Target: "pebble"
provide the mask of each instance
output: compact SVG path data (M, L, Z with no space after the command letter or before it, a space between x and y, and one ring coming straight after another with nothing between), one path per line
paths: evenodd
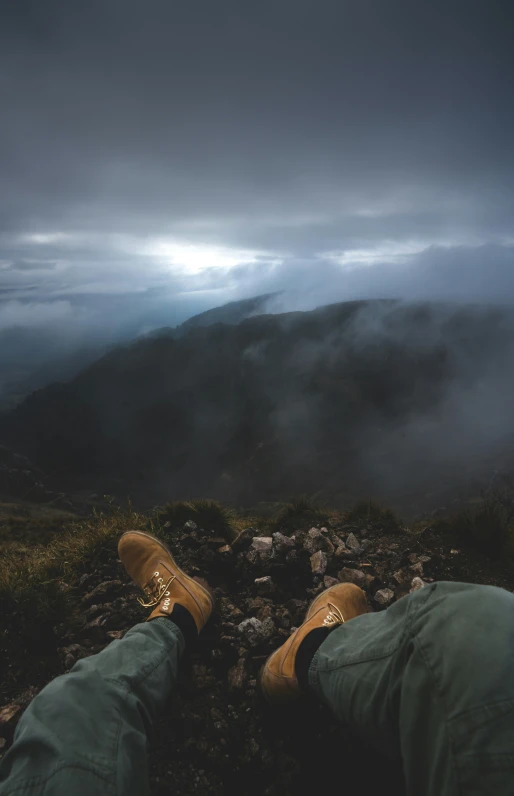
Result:
M259 594L271 594L275 589L275 585L271 577L272 576L266 576L258 578L254 579L254 584Z
M328 559L326 554L323 551L319 550L312 554L310 558L311 568L313 575L320 576L324 575L328 565Z
M376 592L374 599L378 603L383 606L389 605L393 600L395 596L394 592L390 588L385 588Z
M324 585L327 589L339 583L338 579L331 576L325 575L324 580Z
M409 582L410 576L402 569L394 572L393 577L396 582L401 586L405 585Z
M362 552L362 548L359 542L353 532L348 535L345 543L347 548L354 553L358 554Z
M340 558L354 558L354 553L348 549L344 543L340 544L335 551L335 557Z
M233 689L240 690L244 688L248 676L245 667L245 658L240 658L234 667L231 667L228 673L228 680L229 686Z
M274 621L270 618L261 621L255 617L251 617L242 621L238 626L238 630L244 640L249 646L253 647L257 646L275 633Z
M410 593L412 593L418 590L419 590L425 586L425 582L419 577L414 577L412 580L411 584Z

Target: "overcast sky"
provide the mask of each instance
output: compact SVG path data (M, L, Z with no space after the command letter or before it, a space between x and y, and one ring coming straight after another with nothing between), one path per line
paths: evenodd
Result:
M509 0L261 0L0 0L0 328L57 324L62 329L135 332L182 320L193 312L237 298L280 288L295 288L298 304L381 295L514 301L514 4Z

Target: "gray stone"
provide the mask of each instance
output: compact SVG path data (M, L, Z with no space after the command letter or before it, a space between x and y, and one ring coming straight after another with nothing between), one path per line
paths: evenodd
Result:
M331 576L325 575L324 580L324 585L327 589L339 583L338 579L335 578Z
M324 575L328 565L328 559L326 554L323 551L319 550L312 554L310 558L311 568L313 575L321 576Z
M303 546L306 551L312 554L320 550L328 554L332 554L334 551L334 546L328 537L322 533L319 529L312 528L307 534L304 540Z
M251 544L251 548L261 555L267 556L271 555L272 551L273 540L272 537L254 537Z
M386 606L390 604L393 600L395 596L394 592L390 588L385 588L376 592L375 597L375 601L382 606Z
M341 543L337 548L335 552L335 557L340 558L348 558L353 557L353 553L348 549L344 543Z
M361 588L363 588L367 585L366 576L364 572L360 570L348 568L344 567L338 574L339 580L342 582L355 584Z
M424 587L425 585L424 581L419 577L415 577L412 579L410 591L411 593L416 591Z
M241 635L244 642L251 647L256 647L274 634L275 629L273 621L269 616L263 622L255 617L251 617L242 621L238 626L238 630Z
M183 529L191 531L196 531L198 528L197 524L192 520L189 520L184 523Z
M362 548L359 542L353 532L348 535L345 543L347 548L355 554L358 554L362 552Z
M303 545L304 549L309 553L312 554L320 549L322 542L323 537L319 529L314 528L309 531L305 537Z
M295 547L295 541L289 537L280 532L275 532L272 537L273 539L273 544L278 553L287 552Z

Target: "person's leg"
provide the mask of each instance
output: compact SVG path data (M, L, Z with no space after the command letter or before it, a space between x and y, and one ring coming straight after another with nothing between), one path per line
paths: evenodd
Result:
M493 794L503 796L512 793L514 778L514 596L502 589L444 582L430 585L399 601L384 612L358 616L330 633L313 656L309 668L309 687L328 705L338 719L381 751L401 758L409 794L440 796L452 794Z
M123 534L117 551L129 574L142 589L148 602L141 601L144 606L153 609L146 623L137 625L128 632L122 640L113 642L99 654L79 661L69 673L55 679L33 700L20 720L11 749L5 755L0 766L0 794L60 796L71 793L75 796L91 796L96 793L140 796L149 792L146 751L148 734L157 715L164 707L175 686L179 659L185 645L193 641L209 619L213 606L213 598L208 588L189 576L178 567L169 549L157 539L145 533L136 531Z
M168 619L164 618L134 626L120 641L114 641L100 653L77 662L70 672L57 678L44 688L28 707L17 726L13 745L0 764L0 790L1 794L60 794L133 794L139 796L148 793L147 738L153 722L175 687L180 656L184 649L184 637L178 626Z

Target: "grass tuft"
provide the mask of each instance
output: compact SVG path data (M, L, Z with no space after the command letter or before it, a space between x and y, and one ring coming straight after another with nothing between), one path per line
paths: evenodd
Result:
M393 510L372 499L358 501L351 509L344 514L344 521L349 524L354 524L359 527L367 525L371 523L377 523L389 531L401 530L402 526L402 522Z
M292 531L299 529L308 524L315 525L319 525L327 522L331 515L317 503L315 499L307 495L303 495L293 499L288 503L282 507L276 515L273 523L276 529Z
M434 526L451 537L458 546L473 548L492 557L509 556L514 556L514 503L512 495L499 491L491 491L483 496L481 503L475 507L463 509L449 516L438 521Z
M157 535L163 535L154 518L131 511L116 510L108 514L101 513L84 520L72 521L68 528L45 545L25 544L10 547L2 551L0 562L0 659L18 662L28 672L32 661L37 670L38 663L55 648L53 627L64 622L71 622L77 602L73 594L73 588L82 574L92 572L104 565L109 565L115 572L117 555L116 548L118 539L123 531L133 529L147 530ZM11 672L1 674L5 677L16 673L11 667Z
M171 533L181 529L187 521L192 521L207 533L215 535L220 535L230 541L237 535L237 531L234 513L216 501L208 499L200 499L187 502L183 501L172 502L165 505L160 517L162 523L171 523Z

